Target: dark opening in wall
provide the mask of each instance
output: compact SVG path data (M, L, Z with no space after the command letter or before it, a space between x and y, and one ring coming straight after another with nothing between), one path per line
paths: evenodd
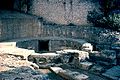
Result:
M43 40L39 40L38 43L38 48L39 52L44 52L49 51L49 40L45 41Z
M14 6L14 0L0 0L0 9L5 10L12 10Z

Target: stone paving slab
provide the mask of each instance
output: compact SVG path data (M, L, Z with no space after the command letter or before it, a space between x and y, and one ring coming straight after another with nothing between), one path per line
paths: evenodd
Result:
M50 67L51 70L57 74L61 76L65 79L70 80L86 80L90 77L82 73L77 72L73 71L75 72L68 70L70 69L64 70L62 68L58 67Z
M34 50L30 50L21 48L16 48L18 47L14 48L2 48L0 49L0 53L8 54L20 56L24 58L25 59L27 59L30 54L35 53L35 51Z
M109 69L104 73L101 75L103 75L114 80L119 80L120 78L120 66L115 66Z
M16 42L4 42L0 43L0 48L15 48L16 46Z

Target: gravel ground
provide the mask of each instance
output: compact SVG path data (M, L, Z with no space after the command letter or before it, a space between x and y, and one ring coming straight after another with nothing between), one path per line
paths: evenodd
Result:
M17 79L22 80L64 80L64 79L54 73L47 69L39 69L36 71L32 65L31 67L31 62L24 60L23 61L20 57L16 57L12 55L1 54L0 52L0 80L19 80ZM95 74L89 73L89 72L78 69L72 68L71 66L63 65L62 68L65 69L70 69L72 71L76 71L81 73L85 73L84 74L89 76L89 80L110 80L106 78L100 75L101 76L99 76Z
M15 57L15 56L2 53L0 53L0 80L51 80L49 79L47 74L44 74L36 69L35 71L35 67L36 68L34 63L32 63L26 60L23 60L19 57Z

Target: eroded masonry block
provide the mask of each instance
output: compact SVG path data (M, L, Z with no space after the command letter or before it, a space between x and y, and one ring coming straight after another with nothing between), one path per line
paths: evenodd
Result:
M116 64L116 52L113 50L103 50L99 52L98 51L94 51L89 54L90 55L90 59L95 62L103 61L104 62L108 62L110 64Z
M18 56L22 58L23 59L27 60L29 55L35 53L35 51L34 50L30 50L21 48L16 48L18 47L14 48L1 48L0 51L1 52L5 54L8 54Z
M116 53L114 50L102 50L101 53L101 57L105 59L106 62L109 62L109 64L116 64L114 65L118 64L116 62L116 56L117 58Z
M86 80L90 77L86 75L78 72L76 72L69 70L62 70L59 72L59 76L60 75L66 79L69 80Z
M66 79L69 80L86 80L90 77L86 75L78 72L72 71L68 69L65 70L59 67L50 67L51 70L62 77L66 80Z
M109 59L113 60L116 59L116 52L113 50L102 50L101 52L101 56L106 58Z
M81 69L86 70L88 70L92 67L93 63L89 62L80 62L78 67Z
M61 57L61 61L64 63L70 63L79 64L80 61L84 61L89 58L89 53L88 52L76 50L68 49L69 50L56 51L56 53L63 55Z
M89 43L84 43L81 48L81 50L89 52L92 52L93 50L93 46Z
M47 74L44 74L39 71L33 69L29 67L23 66L22 67L18 67L14 69L13 69L3 72L0 73L0 80L44 80L48 79L49 80L49 79Z
M104 67L97 64L93 66L90 70L92 72L98 73L99 74L105 71Z
M58 58L59 58L60 55L55 53L45 53L41 54L37 53L33 53L35 54L31 54L28 58L28 60L34 63L37 63L38 65L41 64L52 63L53 62Z
M15 48L16 46L16 42L4 42L0 43L0 48Z

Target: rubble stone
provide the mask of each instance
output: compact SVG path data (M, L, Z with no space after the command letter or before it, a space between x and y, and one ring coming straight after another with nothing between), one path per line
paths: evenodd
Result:
M33 53L35 54L30 54L32 55L28 56L28 60L39 65L40 64L45 64L43 63L47 64L45 63L51 63L55 61L56 59L60 57L60 55L55 53L45 53L41 54L37 53Z
M93 66L90 70L92 72L98 73L99 74L103 72L105 70L104 67L97 64Z
M116 59L116 52L113 50L102 50L101 52L102 54L100 55L106 58L108 58L112 60Z
M61 76L65 79L70 80L86 80L90 77L86 75L84 74L80 74L82 73L72 71L68 69L64 70L62 68L58 67L51 67L50 69L57 74Z
M81 48L81 50L89 52L92 52L93 50L93 46L89 43L84 43Z
M32 69L29 67L21 66L23 67L20 67L10 70L2 72L0 72L0 76L1 74L0 79L1 80L49 80L47 76L47 75L41 73L37 71Z
M90 55L90 59L95 62L103 61L104 62L108 62L111 66L111 64L115 64L116 66L116 52L113 50L103 50L100 52L96 52L98 51L94 52L94 51L89 54Z
M69 61L73 56L73 60L76 59L78 59L78 61L83 61L89 58L89 53L85 51L75 50L70 49L66 50L63 50L62 54L64 52L66 54L63 54L63 58L64 56L66 57L61 60L63 60L67 59L67 62L69 62Z
M35 51L34 50L30 50L21 48L14 47L16 48L1 48L0 51L1 53L13 55L21 57L23 59L27 60L29 55L33 53L35 53Z
M0 67L3 67L1 68L6 67L5 69L2 69L2 72L4 70L5 71L6 70L13 69L17 67L26 66L28 66L34 69L38 69L40 67L34 63L30 62L26 60L22 60L21 58L14 56L16 55L11 55L2 53L0 55ZM0 70L1 70L1 69L0 68Z
M101 53L101 57L106 58L106 59L109 63L117 65L115 64L117 64L116 61L116 52L113 50L102 50Z
M81 69L86 70L88 70L92 67L93 63L89 62L80 62L78 67Z

